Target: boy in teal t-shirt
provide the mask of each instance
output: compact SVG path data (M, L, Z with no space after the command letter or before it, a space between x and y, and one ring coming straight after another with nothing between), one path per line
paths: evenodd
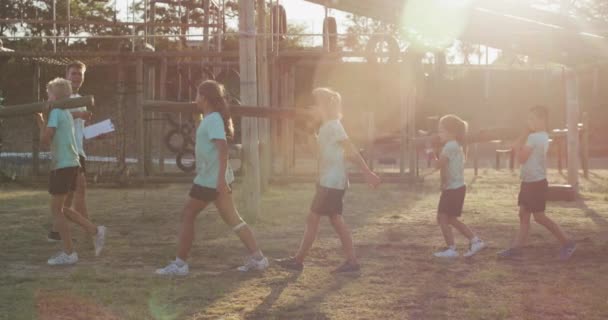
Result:
M88 233L94 236L95 255L100 255L105 241L105 226L96 226L79 213L69 208L73 192L76 187L76 182L79 169L79 161L74 134L74 123L73 118L69 111L57 108L50 111L48 122L45 126L44 116L40 113L35 117L40 130L40 141L43 146L50 146L51 156L51 168L49 180L49 192L52 196L51 209L56 222L57 228L63 242L64 250L55 255L48 260L48 265L62 265L73 264L78 261L78 256L74 250L67 219L76 222ZM72 91L70 82L64 79L56 78L47 84L47 90L49 101L64 99L70 97Z

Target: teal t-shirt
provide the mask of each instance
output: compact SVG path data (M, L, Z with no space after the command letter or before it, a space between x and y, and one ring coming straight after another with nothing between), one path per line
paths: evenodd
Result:
M223 120L221 116L218 112L213 112L203 118L196 132L195 152L196 162L196 168L197 174L194 180L194 184L204 187L215 189L217 188L217 184L219 172L219 164L218 151L213 140L226 140L225 128ZM227 184L234 182L234 175L228 162L225 177Z
M336 119L325 122L319 129L318 140L320 148L320 168L319 185L323 187L342 190L347 189L349 185L348 177L345 158L345 151L342 142L348 140L348 136L340 120Z
M74 123L73 118L70 112L62 109L54 109L49 113L49 117L47 127L51 128L55 128L55 133L52 139L50 148L51 152L51 170L53 170L70 167L79 167L79 160L74 133Z

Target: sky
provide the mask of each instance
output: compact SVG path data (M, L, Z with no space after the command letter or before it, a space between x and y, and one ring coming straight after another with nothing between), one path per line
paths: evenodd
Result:
M325 15L323 6L315 4L302 0L280 0L280 4L284 6L287 14L287 22L306 26L305 33L310 33L321 34L323 31L323 20ZM336 10L330 10L329 15L336 17L338 22L338 33L344 33L346 32L344 24L340 22L346 17L346 13ZM128 5L134 0L118 0L117 5L120 11L120 14L126 15ZM307 45L319 45L322 41L322 37L308 37L303 39ZM497 51L491 49L490 54L490 62L494 61L497 57ZM450 1L454 0L446 0Z

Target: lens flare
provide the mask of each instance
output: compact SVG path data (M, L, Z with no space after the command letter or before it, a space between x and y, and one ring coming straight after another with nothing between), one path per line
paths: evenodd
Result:
M402 14L401 25L406 34L415 35L412 40L416 45L425 46L425 44L436 47L443 47L450 46L462 33L467 25L472 5L472 0L410 0L405 6Z

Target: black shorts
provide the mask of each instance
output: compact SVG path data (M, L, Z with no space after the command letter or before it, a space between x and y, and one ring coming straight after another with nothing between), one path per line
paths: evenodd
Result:
M339 189L328 188L317 185L316 191L310 210L314 213L321 215L341 215L343 211L343 199L345 194L345 190Z
M438 214L445 214L451 216L457 217L461 216L463 208L465 198L466 194L466 185L456 189L447 189L442 191L441 194L438 207Z
M207 202L208 203L213 202L218 199L217 198L219 194L220 193L216 190L218 189L205 187L195 184L193 184L189 193L189 196L194 199L201 201Z
M49 182L49 188L48 190L51 195L62 195L70 193L76 191L78 172L79 174L79 167L67 167L50 171Z
M518 198L518 205L532 213L544 212L546 208L546 200L548 188L548 181L545 179L540 181L532 182L523 182L522 181Z
M80 155L79 154L80 171L82 173L86 173L86 166L85 161L86 163L86 158L84 156Z

